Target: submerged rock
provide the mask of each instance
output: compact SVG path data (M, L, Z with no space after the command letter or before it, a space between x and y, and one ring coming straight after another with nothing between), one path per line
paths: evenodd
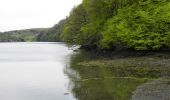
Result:
M137 90L133 92L132 100L170 100L170 79L158 79L160 80L155 80L144 84L140 86L136 89Z

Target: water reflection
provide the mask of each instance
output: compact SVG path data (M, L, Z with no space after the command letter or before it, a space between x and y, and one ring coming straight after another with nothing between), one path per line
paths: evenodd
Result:
M147 58L118 59L114 59L108 63L107 60L100 62L100 59L107 59L106 58L95 53L85 52L74 52L68 49L67 46L61 43L0 43L0 100L132 100L160 100L158 99L149 99L159 96L159 97L163 96L167 98L161 98L161 100L169 100L170 88L170 80L168 79L155 81L153 78L157 78L160 76L170 76L170 68L168 63L166 63L170 61L170 58L161 60L163 58L157 59L152 58L146 59ZM146 93L151 94L146 96ZM144 65L148 65L151 67L148 67ZM155 65L153 67L149 65ZM141 66L136 66L137 65L143 65ZM156 68L154 70L151 68Z
M93 54L85 52L80 52L72 55L70 63L70 66L67 66L66 70L65 68L65 71L72 81L72 91L77 99L78 100L130 100L132 96L133 91L140 85L148 81L148 79L142 78L138 78L114 77L114 73L112 73L109 69L105 67L93 66L83 66L80 64L79 63L83 61L89 61L93 59L93 60L99 58L98 55Z

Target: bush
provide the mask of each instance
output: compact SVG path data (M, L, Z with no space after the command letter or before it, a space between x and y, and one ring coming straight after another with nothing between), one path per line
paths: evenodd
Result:
M130 6L128 6L118 10L118 14L107 21L105 25L105 28L102 34L103 38L101 42L103 48L112 48L113 46L120 45L127 48L132 48L136 50L158 50L164 48L170 47L170 4L169 0L139 0L138 2Z

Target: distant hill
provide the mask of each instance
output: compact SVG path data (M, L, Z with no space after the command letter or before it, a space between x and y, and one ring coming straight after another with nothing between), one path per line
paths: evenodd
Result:
M48 32L49 29L47 28L35 28L33 29L18 30L17 30L5 32L0 32L0 42L28 42L37 41L37 36L39 36L41 34L46 34L44 33Z
M57 24L50 28L37 28L29 29L21 30L17 30L5 32L0 32L0 42L32 42L36 41L43 42L60 42L62 41L60 37L60 36L62 32L67 19L64 19L62 20Z
M61 34L63 30L64 26L65 23L67 19L64 19L59 22L59 23L55 25L51 28L50 27L48 31L43 33L44 34L39 34L37 37L37 41L41 41L54 42L58 42L62 41L60 37Z

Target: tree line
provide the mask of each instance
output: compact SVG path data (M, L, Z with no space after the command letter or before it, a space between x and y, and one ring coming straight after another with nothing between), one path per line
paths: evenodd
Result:
M43 34L47 32L48 28L38 28L36 29L32 29L18 30L5 32L1 32L0 35L0 42L28 42L37 41L37 39L39 35L39 34Z
M82 4L78 5L77 7L73 8L66 20L64 27L60 36L62 40L70 44L76 44L86 48L99 49L108 49L123 48L127 48L137 50L151 50L170 49L170 0L83 0Z
M28 38L23 39L24 35L20 35L19 37L13 36L11 38L11 34L6 35L4 34L0 34L0 40L7 39L10 41L10 39L16 41L23 41L28 40L39 41L56 42L63 41L69 44L77 45L81 45L81 48L90 49L113 50L119 48L127 49L140 50L146 51L147 50L151 51L155 50L170 49L170 0L83 0L81 4L73 8L69 16L62 20L51 28L47 29L43 32L39 30L37 31L39 34L34 34L34 38L30 35L24 36ZM22 31L17 34L23 33Z

